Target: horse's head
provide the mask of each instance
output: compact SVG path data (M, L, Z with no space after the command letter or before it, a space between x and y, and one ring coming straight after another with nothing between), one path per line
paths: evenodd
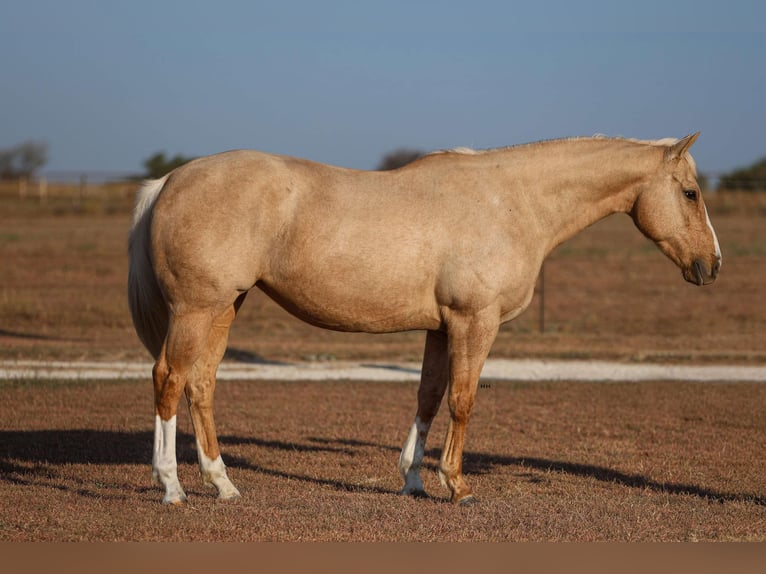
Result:
M696 166L688 151L698 136L698 132L665 147L664 156L661 166L642 189L635 202L631 214L636 226L660 248L681 269L684 280L699 285L706 285L714 281L721 266L721 253L717 238L707 213L696 178Z

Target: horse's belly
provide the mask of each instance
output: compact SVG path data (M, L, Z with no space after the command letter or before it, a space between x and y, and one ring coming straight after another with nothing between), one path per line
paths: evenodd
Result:
M413 224L400 217L387 223L381 217L373 219L367 211L349 205L344 207L349 211L326 218L336 220L333 225L317 225L315 217L304 214L296 219L273 244L271 255L257 285L287 310L308 323L335 330L379 333L419 329L434 329L440 326L440 317L434 289L438 242L420 237Z
M393 294L390 289L387 293L368 289L363 286L354 287L337 279L330 279L319 284L303 285L277 286L267 282L259 282L257 286L290 313L302 320L313 325L334 330L356 332L379 333L426 329L437 329L440 325L438 309L433 301L429 304L426 298L412 292Z

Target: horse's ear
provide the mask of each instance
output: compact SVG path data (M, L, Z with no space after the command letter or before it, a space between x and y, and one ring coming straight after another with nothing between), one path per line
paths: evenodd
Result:
M666 160L670 160L680 158L685 154L696 140L701 133L698 131L679 140L674 144L667 148L665 155Z

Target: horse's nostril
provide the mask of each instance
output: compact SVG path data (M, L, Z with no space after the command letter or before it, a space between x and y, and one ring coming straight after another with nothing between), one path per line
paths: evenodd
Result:
M721 262L718 258L713 265L711 271L712 276L715 278L717 275L719 271L721 266Z

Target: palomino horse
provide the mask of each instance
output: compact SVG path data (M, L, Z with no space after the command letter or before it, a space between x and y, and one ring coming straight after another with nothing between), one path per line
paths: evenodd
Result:
M695 164L688 151L698 134L678 140L639 141L599 137L558 140L485 151L459 150L435 153L391 172L362 172L251 151L234 151L198 159L141 188L130 237L129 302L137 334L156 360L153 371L156 417L152 475L165 487L165 503L182 503L186 496L178 480L175 448L177 408L182 392L186 394L194 429L203 481L216 485L220 499L239 497L221 459L213 417L213 397L217 368L226 348L229 328L248 291L257 286L299 319L327 329L376 333L410 330L427 330L417 412L399 459L405 494L424 494L420 471L428 430L446 391L451 416L438 470L455 503L474 499L462 473L462 456L467 425L483 365L501 324L516 317L529 305L543 259L559 244L610 213L623 212L681 269L684 279L699 286L713 282L721 265L721 253L697 184Z

